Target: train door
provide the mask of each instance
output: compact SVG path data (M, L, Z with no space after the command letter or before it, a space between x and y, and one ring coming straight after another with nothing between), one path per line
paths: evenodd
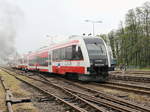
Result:
M51 72L52 72L52 52L50 50L48 53L48 71Z

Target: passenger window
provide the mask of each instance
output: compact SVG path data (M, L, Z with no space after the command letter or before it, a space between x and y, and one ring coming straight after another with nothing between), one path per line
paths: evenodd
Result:
M80 47L77 48L79 50L76 51L76 45L71 45L73 46L69 46L64 48L58 49L53 51L53 58L52 56L53 61L58 60L83 60L83 57L82 52Z
M55 58L56 54L55 50L52 51L53 57L52 58L54 62L56 60L56 56Z
M74 45L72 47L72 59L75 60L83 60L83 57L80 46ZM77 47L79 48L76 48Z
M77 55L79 60L83 60L83 56L80 46L78 48Z
M65 60L65 55L66 57L65 52L65 48L62 48L61 51L61 60Z
M72 48L72 60L76 60L77 57L76 52L76 45L73 45Z
M67 60L71 60L72 58L72 46L68 46L70 47L66 47L66 53L65 51L66 57Z
M55 60L58 60L59 58L58 48L55 52Z

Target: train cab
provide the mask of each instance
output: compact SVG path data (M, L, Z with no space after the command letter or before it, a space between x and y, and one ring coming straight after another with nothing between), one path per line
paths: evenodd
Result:
M51 53L52 58L51 63L52 65L51 72L59 74L67 74L67 77L84 81L104 81L107 79L108 73L108 68L110 65L109 55L108 52L107 47L104 41L104 40L99 37L87 37L75 36L68 41L64 43L60 44L58 44L50 48L51 49L49 53L50 54Z

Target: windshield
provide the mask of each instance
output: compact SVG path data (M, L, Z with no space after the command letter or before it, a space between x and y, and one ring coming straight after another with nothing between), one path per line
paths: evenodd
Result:
M86 44L89 55L106 55L106 53L105 46L100 44Z
M86 38L85 42L88 52L90 59L98 59L106 56L106 49L102 40L97 38L93 39L89 39L87 40Z

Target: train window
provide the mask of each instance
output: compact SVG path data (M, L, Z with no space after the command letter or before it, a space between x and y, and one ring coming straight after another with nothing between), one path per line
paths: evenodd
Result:
M56 55L57 57L56 50L54 50L54 56L53 57L55 61L56 59Z
M78 47L77 56L78 60L83 60L83 55L81 49L81 47Z
M100 49L100 51L102 55L106 55L106 50L104 44L98 44L98 45Z
M48 64L51 65L51 52L49 52L49 55Z
M31 61L33 60L29 60L29 66L32 66L32 62Z
M58 60L57 50L55 50L55 54L54 57L55 55L54 59L57 60Z
M25 58L24 63L27 63L27 58Z
M66 58L66 53L65 55L66 49L64 47L62 51L63 53L63 55L62 56L64 61Z
M66 59L65 56L66 56L65 53L65 48L61 48L60 51L60 60L65 60Z
M52 55L53 53L52 58L54 62L56 59L56 50L53 50L53 51Z
M88 44L86 45L89 52L89 55L100 55L98 56L102 55L106 55L106 53L105 46L102 44Z
M73 45L72 48L72 60L76 60L77 58L76 45Z
M53 51L53 61L60 60L60 49L57 49Z
M84 39L87 49L88 53L90 59L98 59L102 56L106 56L106 49L103 41L99 38L93 38L91 39Z
M29 65L32 66L34 66L35 62L35 59L30 59L29 61Z
M57 60L60 60L61 56L61 49L57 49Z
M80 46L73 45L72 48L72 59L75 60L83 60L83 57L82 52ZM76 47L77 47L77 48L76 49Z
M46 59L42 58L41 59L41 66L44 66L44 60Z
M61 60L61 49L58 49L58 60Z
M48 58L47 57L43 58L44 62L43 60L43 66L48 66Z
M49 59L51 62L51 53L49 53Z
M72 58L72 46L67 47L64 49L66 49L65 52L66 56L66 60L71 60Z
M48 60L47 62L48 58L46 57L38 57L37 64L40 66L48 66Z
M59 51L59 60L62 60L62 55L63 51L62 53L62 48L60 48Z
M42 58L39 57L39 65L42 66Z
M29 66L32 66L32 62L31 61L33 60L29 59Z
M39 56L37 56L37 64L41 65L41 60Z
M53 51L53 61L60 60L82 60L83 58L82 51L81 53L81 49L82 48L78 47L78 51L76 51L76 45L71 45L73 46L64 47L66 48L57 49Z

